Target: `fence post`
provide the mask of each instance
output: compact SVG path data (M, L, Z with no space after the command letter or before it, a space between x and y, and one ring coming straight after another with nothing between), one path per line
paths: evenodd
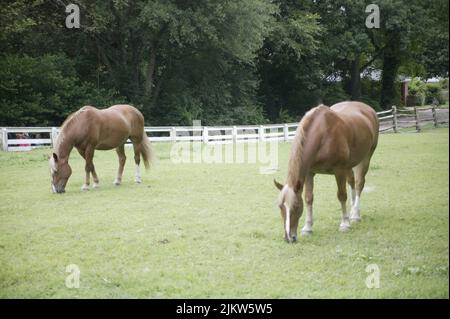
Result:
M434 127L437 128L438 124L436 110L434 106L430 109L432 110L433 121L434 123Z
M264 140L264 134L265 132L264 127L262 124L259 128L258 132L259 134L259 140L262 141Z
M209 127L205 126L203 128L202 140L203 138L203 143L207 144L208 142L208 128Z
M2 144L2 150L6 152L7 150L8 152L8 135L7 130L8 129L4 128L2 130L2 140L1 138Z
M398 129L397 118L397 108L394 104L394 106L392 106L393 122L393 129L396 134L398 132L397 127Z
M289 133L288 124L285 123L283 129L284 137L284 141L288 141Z
M50 136L52 148L56 147L55 146L56 140L58 135L58 131L57 128L53 127L52 127L50 135L52 136Z
M416 130L418 132L420 132L419 118L417 108L418 107L414 107L415 114Z
M233 143L236 143L237 141L237 126L233 126L232 131L232 137Z
M170 135L171 139L172 142L176 142L176 129L175 127L171 127Z

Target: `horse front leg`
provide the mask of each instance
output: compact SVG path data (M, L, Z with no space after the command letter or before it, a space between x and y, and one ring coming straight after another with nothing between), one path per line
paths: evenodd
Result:
M86 152L86 150L82 148L77 148L77 149L79 153L83 158L84 159L86 164L85 165L85 169L86 173L85 182L82 186L81 189L82 191L89 190L89 174L87 170Z
M313 194L314 178L314 174L308 174L306 178L305 185L305 195L306 209L306 213L305 224L301 231L301 235L303 236L307 236L312 234L313 218L313 207L312 209L313 201Z
M81 189L82 191L86 191L89 190L90 178L90 163L89 165L87 159L85 162L85 182L82 186Z
M349 216L347 210L347 197L346 182L346 178L347 174L339 172L334 174L336 175L335 176L338 188L337 197L341 204L342 215L341 216L341 221L339 229L341 232L345 232L349 230L350 230L350 221Z

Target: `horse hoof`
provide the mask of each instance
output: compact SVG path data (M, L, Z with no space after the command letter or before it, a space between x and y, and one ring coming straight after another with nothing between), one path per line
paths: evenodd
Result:
M135 182L137 184L141 184L141 180L140 179L136 179Z
M311 236L313 233L313 231L311 230L302 230L301 233L302 236Z
M89 190L89 185L86 185L86 184L82 186L81 189L82 191L86 191Z
M112 183L116 186L122 185L121 184L121 182L117 180L116 180Z
M361 218L359 217L351 217L350 219L351 223L359 223L361 222Z
M348 232L350 229L350 225L348 224L341 224L339 228L339 231L342 232Z
M100 187L99 183L94 183L93 186L93 188L99 188Z

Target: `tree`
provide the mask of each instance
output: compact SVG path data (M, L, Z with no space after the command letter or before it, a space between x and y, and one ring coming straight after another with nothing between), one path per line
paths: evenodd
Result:
M74 62L63 54L57 55L46 55L34 58L27 55L8 55L0 60L0 104L2 108L0 126L36 126L59 125L72 112L79 108L79 105L111 105L124 100L111 91L96 88L92 83L82 81L78 76L75 67Z
M256 54L273 25L276 6L263 0L240 1L236 0L224 2L216 0L206 0L191 2L173 0L169 1L118 0L114 1L79 1L81 16L81 28L68 30L64 27L65 9L64 2L47 2L36 0L31 2L21 1L2 7L0 15L6 26L2 31L2 58L5 62L10 54L26 54L31 58L63 52L73 63L77 79L82 79L98 90L102 88L124 97L126 102L131 103L142 109L149 120L156 116L155 122L163 124L188 124L193 117L202 115L206 121L236 123L245 119L255 123L264 121L262 109L256 98L257 81L255 61ZM69 111L82 105L65 106ZM8 59L18 63L19 59Z
M436 0L429 3L425 9L430 20L430 22L426 28L423 46L424 50L421 54L416 54L415 61L422 65L424 70L424 77L429 78L435 76L448 77L449 73L448 64L449 66L449 34L448 30L449 16L449 4L448 0Z
M258 69L261 82L259 88L259 99L264 104L268 117L274 121L278 119L281 108L285 112L297 115L301 115L315 103L318 97L317 92L320 79L320 72L314 57L318 50L318 36L321 30L318 20L319 16L310 12L308 1L276 1L280 9L277 13L275 26L265 40L264 45L259 52L258 63Z
M124 0L111 2L82 2L82 7L89 15L84 19L89 26L84 29L94 42L102 63L105 65L111 80L110 85L116 87L122 95L141 106L147 116L174 112L173 108L181 111L177 119L186 122L188 117L181 115L191 111L195 115L202 111L205 115L213 97L224 106L231 107L232 99L225 98L232 92L228 89L229 83L242 83L239 78L230 79L230 75L239 73L233 72L238 68L249 70L254 64L255 53L262 44L263 39L270 30L274 6L261 0L243 1L227 1L207 0L191 2L181 1L129 1ZM222 87L214 89L215 95L207 97L197 93L204 89L211 89L221 83ZM212 81L205 83L206 77ZM239 95L247 93L245 89Z
M365 24L367 0L286 0L231 0L227 1L211 0L185 1L181 0L148 0L80 1L81 29L67 29L65 25L65 1L19 0L0 6L0 55L0 112L2 125L58 125L69 112L86 104L102 107L121 102L133 104L144 112L147 124L164 125L189 125L195 119L201 119L204 124L246 124L293 119L320 102L329 104L348 99L366 101L375 108L388 107L397 102L399 74L425 77L448 74L448 1L436 0L431 3L417 0L377 0L381 13L381 29L368 29ZM360 76L373 68L382 70L381 84Z
M429 16L427 16L421 1L389 0L384 0L379 2L380 10L382 16L380 29L372 29L371 38L374 47L382 52L382 73L380 99L380 105L384 108L389 108L393 105L399 103L399 87L396 83L399 69L402 64L407 63L416 52L421 52L422 49L420 45L430 21Z
M345 89L352 100L361 100L361 73L373 63L372 55L376 55L370 42L365 24L365 15L366 1L360 0L352 0L338 1L324 0L322 1L316 1L312 9L321 16L321 21L324 31L321 36L320 57L320 63L325 77L332 75L340 76L343 80Z

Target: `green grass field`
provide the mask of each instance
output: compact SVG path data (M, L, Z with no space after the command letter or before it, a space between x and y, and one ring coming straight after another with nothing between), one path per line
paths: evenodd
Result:
M173 164L169 159L170 144L154 144L157 160L153 168L143 176L143 185L133 184L134 166L131 149L127 149L128 158L122 186L115 187L112 183L118 165L115 151L96 152L95 162L102 188L80 192L84 177L84 164L75 150L71 157L73 174L63 195L51 193L47 159L49 148L25 153L0 153L0 298L307 298L449 298L449 148L449 133L447 128L425 130L421 133L383 134L373 158L361 204L362 223L354 226L349 233L339 233L340 209L333 176L317 176L315 188L315 220L313 236L300 238L296 245L283 242L282 222L276 204L277 191L271 182L274 177L283 181L286 175L290 144L282 143L279 150L279 171L271 175L259 174L259 164ZM380 270L380 288L372 289L366 288L366 266L376 263ZM80 269L80 288L66 288L66 266L75 263Z

